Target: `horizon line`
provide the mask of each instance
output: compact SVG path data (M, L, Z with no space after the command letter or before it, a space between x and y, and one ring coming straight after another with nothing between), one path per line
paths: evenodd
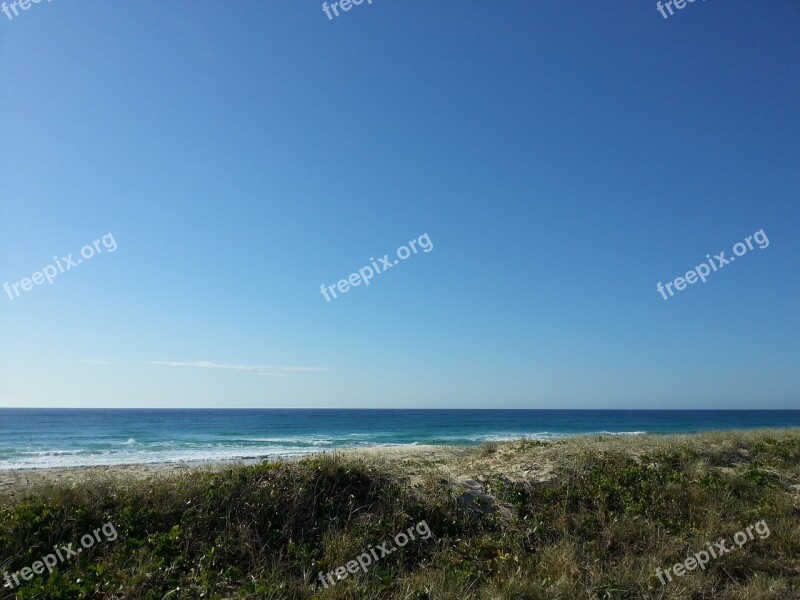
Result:
M154 410L158 411L173 410L217 410L221 411L230 410L361 410L384 411L500 411L582 411L586 412L599 411L634 412L768 412L772 411L795 412L800 412L800 408L693 408L689 409L641 408L417 408L385 407L381 408L369 407L91 407L69 406L12 406L6 407L0 406L0 410Z

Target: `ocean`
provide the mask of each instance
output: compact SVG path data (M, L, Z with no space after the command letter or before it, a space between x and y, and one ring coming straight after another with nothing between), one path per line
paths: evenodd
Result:
M628 435L676 433L767 427L800 427L800 410L772 411L511 410L399 410L321 409L185 410L123 409L0 409L0 466L1 470L150 463L245 461L294 456L335 449L421 444L477 445L487 441L502 441L525 436L543 441L581 434Z

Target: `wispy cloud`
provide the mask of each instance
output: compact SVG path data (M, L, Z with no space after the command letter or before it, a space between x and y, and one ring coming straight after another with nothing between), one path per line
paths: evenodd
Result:
M190 367L210 369L219 369L255 372L260 374L277 376L295 374L307 372L314 372L327 371L330 369L323 367L300 367L284 366L262 365L244 365L222 364L215 363L208 361L193 361L189 362L173 361L148 361L148 364L183 367Z
M84 359L79 359L78 362L88 364L92 364L105 365L112 364L108 361L96 360Z

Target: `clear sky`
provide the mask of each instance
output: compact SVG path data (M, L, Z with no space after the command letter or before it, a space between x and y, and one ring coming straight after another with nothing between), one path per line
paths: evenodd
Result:
M316 0L121 2L52 0L0 20L0 283L17 283L109 233L116 245L28 291L0 295L0 406L183 407L677 408L800 408L800 2L696 1L665 20L650 0L620 3L550 0L473 3L450 1L372 0L329 20ZM664 301L655 284L668 282L762 229L770 242ZM434 246L328 302L319 291L426 233Z

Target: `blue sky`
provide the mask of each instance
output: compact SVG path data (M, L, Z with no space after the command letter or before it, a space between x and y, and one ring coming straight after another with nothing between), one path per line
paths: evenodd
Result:
M0 406L191 407L619 408L800 408L800 251L798 247L800 167L800 4L793 1L696 1L665 21L650 1L620 3L533 1L481 3L372 1L329 21L318 2L75 2L52 0L9 20L0 12L0 283L20 281L110 232L117 245L17 297L0 296ZM762 228L770 242L666 301L655 289ZM319 285L330 285L426 232L434 247L326 303Z

